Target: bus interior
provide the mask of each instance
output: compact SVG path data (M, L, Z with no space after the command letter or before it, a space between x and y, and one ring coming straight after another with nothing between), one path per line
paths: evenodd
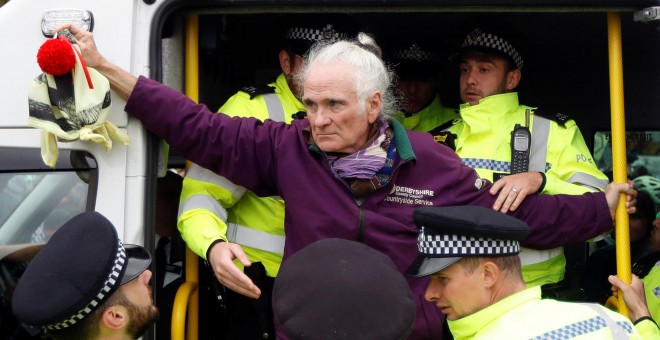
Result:
M270 84L281 72L277 58L284 30L301 18L322 20L329 13L344 13L356 19L364 32L371 34L384 50L394 42L423 40L435 42L444 49L446 60L441 73L439 94L444 105L456 108L461 103L458 94L458 65L451 57L459 48L466 33L463 23L478 17L507 21L523 33L526 45L521 47L525 63L522 80L517 89L521 103L570 116L576 121L599 167L612 179L612 160L608 154L610 145L610 92L607 12L620 12L625 104L625 123L628 134L627 151L630 175L641 163L654 176L660 176L660 116L654 113L654 107L660 104L660 72L654 71L660 56L658 21L643 19L650 14L642 11L649 2L593 1L546 1L531 5L507 1L491 1L488 6L482 4L468 5L460 1L428 2L331 2L339 4L292 2L279 6L266 2L239 1L223 6L210 2L199 2L188 6L175 2L169 7L162 8L163 14L153 26L154 35L161 38L151 41L151 77L183 91L185 61L183 49L187 20L191 16L197 16L199 31L199 101L213 110L218 110L226 100L243 86ZM578 277L589 251L587 245L578 245L567 249L568 264L567 281L576 290ZM183 158L173 149L170 156L170 166L181 167Z

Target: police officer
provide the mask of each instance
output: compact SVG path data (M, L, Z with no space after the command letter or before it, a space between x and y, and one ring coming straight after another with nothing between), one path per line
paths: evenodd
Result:
M398 118L405 128L417 131L428 132L442 131L447 123L458 117L457 110L442 105L438 92L443 55L436 49L429 47L432 45L419 42L406 43L393 48L390 54L389 61L393 66L397 79L397 88L402 94L405 108Z
M74 217L63 225L30 263L17 285L13 298L13 310L16 317L34 333L41 331L56 339L137 339L158 318L158 310L153 304L148 283L152 274L147 268L151 262L150 254L142 246L122 244L113 225L103 216L96 212L84 212Z
M521 275L519 254L521 242L529 232L527 224L510 216L487 208L471 206L431 207L418 208L414 214L415 223L421 228L418 242L419 256L406 273L414 277L430 276L424 299L434 302L446 316L454 339L545 339L578 337L588 339L650 339L660 337L660 330L652 319L644 302L644 293L638 278L630 287L612 275L609 281L621 288L633 321L600 305L593 304L564 302L548 299L542 299L539 285L527 289Z
M289 339L406 339L412 330L415 319L415 302L405 278L398 270L390 258L363 243L344 239L331 238L314 242L290 257L284 263L276 280L273 295L273 307L278 325Z
M284 202L278 197L262 198L193 163L188 171L183 184L178 221L179 230L190 249L201 257L207 260L219 282L227 288L224 297L229 320L228 339L262 339L274 337L274 332L271 302L271 290L282 259L284 244ZM358 31L358 24L351 17L342 15L328 15L302 18L287 30L283 49L278 54L282 72L273 83L262 86L246 86L234 95L218 111L235 116L254 117L262 121L268 119L290 123L293 119L304 118L304 106L299 99L295 76L302 63L302 57L313 43L321 41L330 42L342 39L354 38Z
M580 131L575 122L566 115L553 113L541 108L520 105L515 90L521 78L524 60L518 45L513 43L522 36L506 23L483 19L472 26L462 45L458 57L460 76L460 96L463 102L460 106L460 118L448 131L456 136L455 149L464 164L474 168L480 176L494 182L491 193L498 196L495 207L503 212L516 209L527 195L538 192L546 194L581 194L591 191L601 190L608 184L608 178L597 168ZM555 284L564 278L566 261L562 248L546 250L533 250L524 248L521 253L524 280L529 285Z
M643 276L641 276L646 294L646 302L650 310L651 316L655 318L660 318L660 260ZM653 228L651 232L651 243L655 256L660 256L660 213L658 213L655 220L653 222Z

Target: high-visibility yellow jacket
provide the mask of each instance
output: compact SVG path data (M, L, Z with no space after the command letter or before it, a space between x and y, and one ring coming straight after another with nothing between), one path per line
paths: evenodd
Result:
M660 261L655 264L655 265L650 271L642 280L644 284L645 294L647 305L652 316L656 321L660 316Z
M545 172L547 181L541 193L548 194L582 194L586 192L604 189L609 179L598 169L577 125L574 121L563 115L542 117L533 113L536 108L519 105L517 93L506 93L486 97L477 105L462 104L459 109L460 117L448 131L458 136L455 141L456 151L464 164L475 169L481 177L494 182L498 174L509 174L511 162L511 132L516 124L525 125L526 111L530 110L529 127L531 134L531 142L529 162L529 171ZM564 278L566 260L562 248L547 250L536 250L522 248L520 255L523 266L523 277L528 286L560 282Z
M422 110L407 117L402 114L398 119L406 129L414 130L415 131L428 132L454 119L458 118L458 114L457 110L443 106L438 95L430 104Z
M659 339L660 331L653 321L646 319L639 322L635 325L624 316L597 304L563 302L550 299L541 299L541 288L537 286L516 293L507 297L484 309L459 319L447 321L455 340L468 339L508 339L512 340L523 339L568 339L572 338L585 339Z
M178 220L178 226L183 238L192 251L204 259L210 245L217 240L223 240L240 244L252 263L260 260L264 265L268 276L275 277L281 263L284 244L284 202L278 197L261 198L224 178L193 163L188 171L183 183ZM270 119L290 123L294 114L304 110L304 106L291 91L283 74L267 87L247 87L235 94L218 110L231 116L254 117L261 120ZM240 262L234 262L242 269Z

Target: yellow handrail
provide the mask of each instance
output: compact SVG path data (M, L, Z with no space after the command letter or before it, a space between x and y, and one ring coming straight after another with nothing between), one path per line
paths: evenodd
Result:
M180 286L175 297L171 323L171 340L199 339L199 294L198 285L199 281L198 256L191 251L190 248L186 247L185 277L186 282ZM185 94L195 102L199 102L199 47L198 49L199 25L198 16L192 15L186 19L185 60ZM186 333L184 337L184 329L186 329Z
M177 290L174 302L171 323L171 340L185 340L186 313L186 308L189 299L192 294L197 291L197 283L186 281Z
M611 12L607 14L608 28L608 40L610 87L611 114L613 170L614 183L627 183L627 177L626 144L623 84L622 47L620 13ZM621 195L616 210L615 229L617 267L617 276L630 285L632 279L631 270L629 226L629 218L625 205L625 195ZM628 309L624 302L621 294L619 294L618 303L618 309L621 314L629 316Z

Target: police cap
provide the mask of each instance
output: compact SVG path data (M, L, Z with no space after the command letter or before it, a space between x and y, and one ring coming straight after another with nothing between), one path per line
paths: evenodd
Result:
M17 285L12 302L15 316L22 322L28 325L53 330L64 329L81 321L91 313L122 285L134 279L147 269L151 261L150 255L142 246L122 244L114 227L108 219L96 212L84 212L72 218L59 229L31 262Z
M273 308L276 322L284 333L291 339L405 339L411 331L415 320L415 304L408 283L389 257L361 243L343 239L325 239L311 244L287 259L282 265L274 284L273 297Z
M498 55L509 61L512 67L522 69L524 62L521 50L524 39L522 33L517 30L510 24L502 20L490 18L472 19L469 30L462 43L460 51L460 55L462 56L468 53L482 53Z
M301 56L305 55L311 46L317 42L328 42L330 43L341 40L352 40L356 38L360 30L358 21L352 16L348 14L327 14L316 16L297 16L292 19L296 22L287 29L285 39L287 48L296 54Z
M394 69L399 79L408 80L431 80L437 78L441 68L443 60L447 57L433 44L416 41L405 44L394 46L390 52L388 58Z
M419 256L408 270L406 274L413 277L427 276L438 272L448 267L464 257L472 256L479 257L490 257L514 255L519 253L520 243L529 233L529 229L526 223L503 213L487 208L475 206L456 206L452 207L427 207L417 208L413 215L414 221L420 229L417 243L419 252Z

